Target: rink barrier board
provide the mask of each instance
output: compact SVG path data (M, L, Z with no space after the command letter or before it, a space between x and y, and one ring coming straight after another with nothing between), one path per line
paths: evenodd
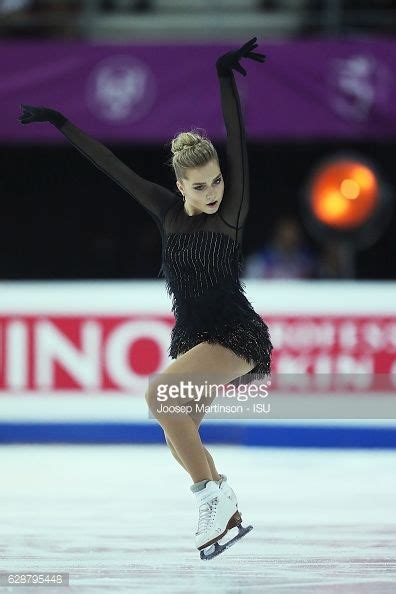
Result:
M204 442L245 446L335 448L396 448L396 427L319 426L296 426L286 425L267 426L251 424L231 424L211 423L200 427L200 434ZM158 425L150 423L0 423L0 444L24 443L119 444L166 444L162 428Z
M123 377L114 374L114 366L132 346L148 336L160 355L157 372L170 361L165 357L173 321L163 281L148 281L92 282L1 282L0 307L2 346L0 354L0 443L165 443L163 432L158 424L146 422L147 410L143 396L148 378L125 366ZM372 377L382 373L396 379L396 283L372 282L347 282L261 281L247 280L247 295L256 309L270 323L275 340L275 372L282 370L282 358L297 360L302 352L313 360L325 350L322 344L303 344L311 327L314 339L325 323L335 337L325 352L331 362L344 358L353 359L352 373L365 372L366 358L372 368ZM276 425L242 422L204 423L200 430L205 442L255 446L361 448L394 448L396 444L396 423L390 416L370 419L370 428L362 418L357 423L350 420L341 427L339 422L327 423L322 416L313 419L313 425L297 418L295 427L290 419ZM94 365L86 353L93 343L98 362L102 351L107 353L106 365L97 365L95 374L86 379L75 363L77 357L85 356L88 364ZM358 339L353 350L341 340L340 324L354 326ZM121 355L108 349L109 342L121 334L127 337ZM134 350L135 363L148 362L146 345L138 352ZM392 427L379 427L386 418ZM55 363L62 372L54 371ZM296 337L304 340L296 344Z

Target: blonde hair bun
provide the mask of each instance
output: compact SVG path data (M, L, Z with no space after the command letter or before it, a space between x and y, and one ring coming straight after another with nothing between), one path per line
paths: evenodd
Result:
M173 154L176 154L185 150L193 148L199 145L203 141L204 137L197 133L190 131L192 132L182 132L175 137L172 141L171 148Z
M186 169L199 167L214 159L218 161L218 156L215 148L203 129L195 128L189 131L185 131L181 132L174 137L171 142L171 151L173 156L170 165L172 165L175 173L176 179L186 178Z

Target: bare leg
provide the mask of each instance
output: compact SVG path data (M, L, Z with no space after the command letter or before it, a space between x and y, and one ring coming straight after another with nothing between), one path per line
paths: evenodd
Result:
M158 414L153 411L153 413L170 439L177 453L183 464L189 473L194 483L202 481L207 479L212 481L212 476L211 472L200 437L197 427L191 417L187 414L183 416L167 416Z
M158 410L156 386L152 385L146 393L146 400L153 414L158 420L179 458L195 483L207 479L212 480L214 471L218 475L213 463L213 470L210 465L198 431L197 425L190 415L169 415ZM220 384L224 384L248 372L253 368L255 364L250 364L227 348L219 344L213 344L202 342L179 357L160 374L161 383L165 383L166 374L173 374L188 379L190 374L208 377L216 377L216 381Z
M214 461L211 455L208 450L204 447L205 454L211 471L212 480L216 481L220 479L220 476L215 466ZM167 442L169 448L171 452L174 457L184 469L188 472L187 468L179 457L172 443L167 435L165 433L165 438Z

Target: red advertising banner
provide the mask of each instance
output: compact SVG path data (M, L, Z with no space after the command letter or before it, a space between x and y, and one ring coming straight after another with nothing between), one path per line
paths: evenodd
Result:
M149 374L160 373L171 361L167 352L173 320L172 316L145 312L132 315L113 315L105 314L84 315L22 314L0 316L0 390L10 392L31 392L72 390L81 393L111 390L127 391L129 395L146 383ZM273 358L273 373L278 382L285 382L287 377L322 378L323 387L334 387L334 378L342 378L347 388L369 391L380 388L379 382L387 381L381 385L384 391L396 391L396 316L364 315L294 315L265 316L274 345Z

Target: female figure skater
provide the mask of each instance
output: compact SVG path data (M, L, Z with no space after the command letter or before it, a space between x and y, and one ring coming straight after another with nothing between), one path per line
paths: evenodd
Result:
M242 262L242 233L249 205L249 187L247 154L243 121L233 69L245 76L246 72L239 62L242 57L264 62L266 56L252 51L257 47L256 36L238 49L219 56L216 67L220 85L221 103L227 134L227 177L224 183L217 152L209 139L195 131L179 133L172 141L172 163L181 197L159 185L141 178L105 147L75 126L59 112L48 108L22 105L21 124L49 121L83 154L141 204L151 215L160 229L163 248L162 267L176 320L171 335L169 354L174 361L160 374L162 383L166 373L187 377L192 374L215 374L223 385L249 374L269 375L272 346L267 326L245 297L239 278ZM242 528L236 496L223 475L219 475L212 457L202 444L198 429L205 412L171 415L159 412L155 382L150 385L145 396L149 407L162 427L171 452L192 478L193 484L190 488L196 497L199 508L198 527L195 536L195 543L203 559L212 558L252 528ZM239 530L238 535L223 546L217 543L235 525Z

